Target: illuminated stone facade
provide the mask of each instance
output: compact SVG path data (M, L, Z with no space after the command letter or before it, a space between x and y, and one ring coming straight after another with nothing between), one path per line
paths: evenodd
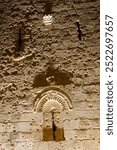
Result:
M52 1L36 0L1 0L0 3L0 149L3 150L70 150L99 150L100 133L99 122L100 103L99 94L100 65L99 40L99 17L100 15L99 0L56 0ZM43 17L48 14L52 15L52 24L44 26Z

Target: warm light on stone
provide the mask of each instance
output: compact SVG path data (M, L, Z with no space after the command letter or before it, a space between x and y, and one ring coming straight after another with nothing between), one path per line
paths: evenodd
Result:
M82 1L76 0L17 0L0 0L0 150L100 150L100 29L100 4L99 0L86 0Z
M51 25L53 20L52 15L45 15L43 18L43 23L46 25Z

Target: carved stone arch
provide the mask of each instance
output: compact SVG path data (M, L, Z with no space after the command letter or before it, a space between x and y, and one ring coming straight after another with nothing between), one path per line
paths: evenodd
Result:
M48 87L50 88L45 88L44 90L37 94L36 98L35 99L35 103L34 107L35 111L39 112L43 112L43 140L46 141L60 141L65 140L64 135L63 122L61 114L62 111L67 110L72 110L72 105L70 97L62 90L56 87Z
M62 107L62 111L65 110L72 110L72 103L70 98L68 94L64 91L59 88L55 87L48 87L50 88L45 88L44 90L37 94L36 98L35 99L34 110L38 112L43 110L44 105L49 101L53 101L53 100L58 102L61 106Z
M58 101L53 100L49 100L49 102L48 100L44 106L43 105L43 110L41 111L46 112L62 112L62 107Z

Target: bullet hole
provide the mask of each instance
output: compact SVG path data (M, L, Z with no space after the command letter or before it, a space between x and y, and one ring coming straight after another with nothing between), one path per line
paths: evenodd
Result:
M79 40L82 40L82 33L80 29L80 24L78 19L76 22L78 35Z

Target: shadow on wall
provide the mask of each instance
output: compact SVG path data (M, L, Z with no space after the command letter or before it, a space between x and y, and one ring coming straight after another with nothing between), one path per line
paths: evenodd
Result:
M36 88L41 86L56 85L66 85L71 83L71 80L70 80L73 76L73 74L66 71L62 71L58 69L54 69L53 67L48 67L48 69L44 72L42 72L38 74L34 77L33 86L33 88Z

